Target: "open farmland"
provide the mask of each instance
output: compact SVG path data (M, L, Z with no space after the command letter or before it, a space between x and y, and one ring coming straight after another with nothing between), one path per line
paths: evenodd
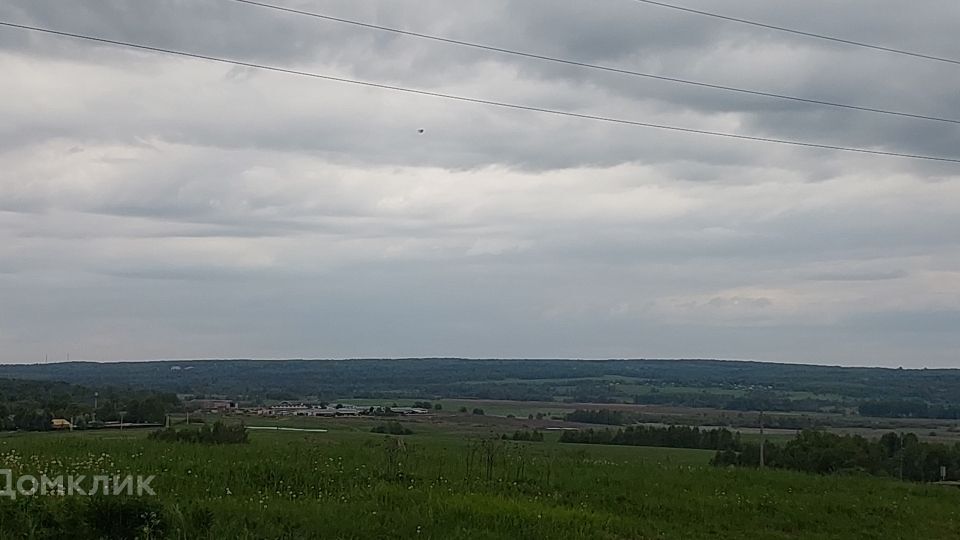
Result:
M19 435L0 438L0 461L15 474L154 474L156 497L147 498L152 518L136 524L131 534L143 538L743 538L743 530L755 538L947 538L960 536L960 490L864 477L807 475L782 471L712 468L707 463L713 453L704 451L509 442L418 434L398 439L335 427L329 433L253 432L248 445L212 446L151 441L141 432L97 432ZM82 521L85 505L94 505L98 497L34 497L0 501L0 538L89 538L96 525Z

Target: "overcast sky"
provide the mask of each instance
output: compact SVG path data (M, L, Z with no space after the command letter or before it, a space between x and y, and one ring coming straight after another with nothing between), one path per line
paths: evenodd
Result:
M387 356L732 358L849 365L960 366L960 165L778 146L493 108L147 53L0 27L0 362L188 358L380 357ZM221 0L3 0L0 20L425 90L683 127L960 158L960 126L812 106L604 73L418 40ZM459 39L667 76L934 116L960 118L960 67L783 34L625 0L274 0L277 4ZM960 2L875 0L773 2L766 0L682 0L687 6L951 58L960 58Z

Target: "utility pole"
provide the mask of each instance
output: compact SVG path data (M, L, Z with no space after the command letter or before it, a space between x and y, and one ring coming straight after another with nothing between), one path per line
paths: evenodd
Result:
M760 411L759 416L760 437L761 437L759 457L759 467L762 469L765 465L765 459L764 455L765 443L764 429L763 416L763 411Z

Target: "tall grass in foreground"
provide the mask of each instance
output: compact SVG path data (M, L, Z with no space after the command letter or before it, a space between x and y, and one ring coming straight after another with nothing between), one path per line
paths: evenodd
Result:
M522 539L749 538L960 538L960 491L858 476L813 476L792 472L713 468L704 464L711 456L644 448L565 448L550 444L487 441L457 444L415 435L402 439L373 435L338 439L333 434L252 433L250 444L214 446L149 440L48 434L0 439L0 468L12 468L15 474L155 474L156 497L141 499L47 496L0 500L0 538L344 538Z

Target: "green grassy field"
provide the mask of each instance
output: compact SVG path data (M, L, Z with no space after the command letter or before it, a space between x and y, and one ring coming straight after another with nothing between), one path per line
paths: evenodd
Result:
M518 538L712 538L723 539L756 538L960 538L960 490L863 477L819 477L780 471L716 469L707 464L712 452L654 448L491 442L442 436L425 431L404 438L402 447L392 438L370 434L358 427L333 429L328 433L254 432L246 445L210 446L148 441L144 432L104 432L25 434L0 439L0 466L21 474L154 474L158 515L135 533L141 538L462 538L469 539ZM86 538L84 524L76 522L89 498L37 496L0 501L0 538Z

